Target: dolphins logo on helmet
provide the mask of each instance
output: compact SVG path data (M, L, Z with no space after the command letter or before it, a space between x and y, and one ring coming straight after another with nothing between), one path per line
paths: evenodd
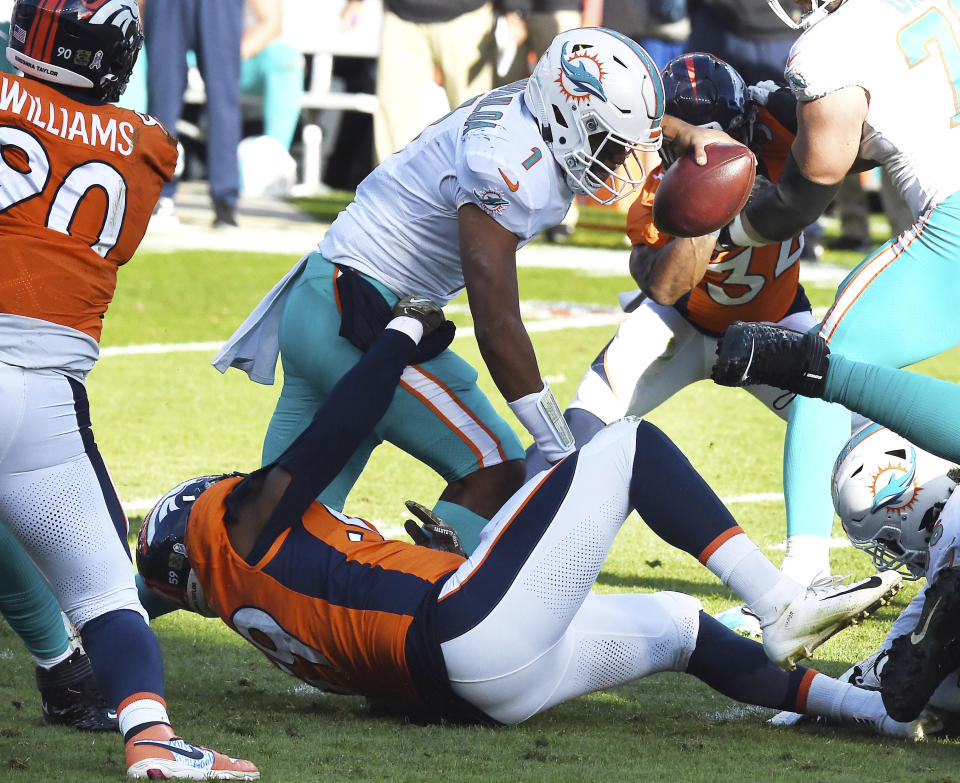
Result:
M607 100L602 81L605 75L602 64L596 55L583 48L578 48L571 56L567 54L570 44L568 40L563 44L560 62L560 72L557 78L561 91L570 99L578 103L586 100L592 96L602 101Z

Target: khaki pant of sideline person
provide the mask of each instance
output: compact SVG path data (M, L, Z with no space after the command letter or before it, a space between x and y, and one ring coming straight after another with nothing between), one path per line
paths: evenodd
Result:
M389 12L384 14L377 80L378 110L374 118L375 143L377 163L403 147L427 125L439 117L431 92L435 90L435 70L441 73L449 108L454 108L466 100L493 87L495 57L494 30L494 11L488 5L445 22L427 23L408 22Z

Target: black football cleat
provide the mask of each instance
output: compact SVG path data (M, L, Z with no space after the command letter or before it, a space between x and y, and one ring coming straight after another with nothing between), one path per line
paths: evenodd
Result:
M721 385L734 387L765 384L809 397L821 397L824 391L830 351L825 342L819 335L794 331L769 322L736 322L727 328L717 346L717 359L712 369L712 380Z
M89 658L80 650L76 650L69 658L48 670L38 666L36 670L37 685L40 691L43 716L48 723L68 726L85 731L118 731L117 713L107 705L96 684Z
M920 714L941 682L960 665L960 565L940 571L934 582L927 587L924 604L916 626L913 631L896 638L890 648L887 661L880 674L883 702L889 715L897 721L912 721Z

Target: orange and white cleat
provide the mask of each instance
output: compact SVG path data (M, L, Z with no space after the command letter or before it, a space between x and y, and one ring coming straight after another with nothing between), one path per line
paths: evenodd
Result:
M176 736L171 726L164 724L153 725L130 738L126 743L127 775L132 778L159 780L175 779L202 780L218 779L223 780L258 780L261 776L256 766L248 761L229 757L204 747L193 745Z

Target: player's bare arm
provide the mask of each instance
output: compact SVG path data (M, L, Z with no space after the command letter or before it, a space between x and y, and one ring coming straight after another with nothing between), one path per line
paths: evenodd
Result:
M518 237L472 204L466 204L459 209L459 242L464 280L474 321L475 334L481 354L497 387L506 400L511 401L542 390L543 384L532 344L521 319L516 271L516 249Z
M735 222L740 224L741 234L731 225L731 238L738 244L765 244L773 240L782 240L798 232L818 217L834 197L844 177L856 165L869 101L866 93L860 86L850 86L830 93L814 100L799 102L797 107L798 131L782 176L775 185L757 193Z
M673 304L685 294L690 292L702 278L713 253L716 242L714 234L690 238L676 238L662 248L656 248L643 244L638 244L633 247L630 258L630 273L645 294L659 304L668 306Z

